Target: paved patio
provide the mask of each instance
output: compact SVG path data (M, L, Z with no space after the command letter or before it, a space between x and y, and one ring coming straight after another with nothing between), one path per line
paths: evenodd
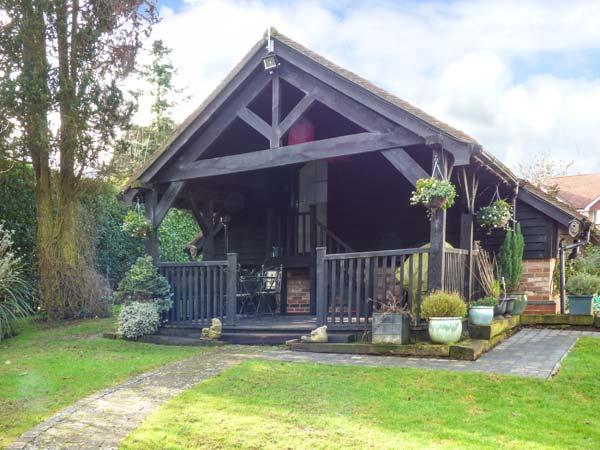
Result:
M345 364L382 367L408 367L426 369L482 372L543 378L548 378L558 370L561 361L580 336L600 337L600 333L541 329L525 329L516 334L475 362L410 358L329 354L298 353L270 347L227 346L218 348L214 351L164 366L157 370L140 375L112 388L106 389L80 400L24 434L7 448L12 449L116 449L121 441L164 402L194 385L219 373L245 360L253 358L295 362L309 362L329 364Z
M268 359L273 359L294 362L311 362L329 364L344 364L396 368L411 368L479 372L542 378L549 378L559 369L561 361L579 337L584 336L600 337L600 332L540 329L523 329L484 355L476 361L463 361L440 359L389 357L385 356L353 355L318 353L290 352L282 350L268 351L262 356Z

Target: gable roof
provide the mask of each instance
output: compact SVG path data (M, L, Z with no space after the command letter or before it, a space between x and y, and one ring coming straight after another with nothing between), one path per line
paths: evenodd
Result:
M337 76L359 87L417 119L431 129L431 134L444 134L456 141L470 146L474 149L481 151L481 145L473 138L467 134L437 119L405 101L352 72L341 67L277 31L274 27L270 31L272 39L294 50L332 72ZM244 68L254 60L259 62L265 52L265 39L268 29L259 41L255 43L249 51L216 88L173 132L168 138L129 179L124 187L124 191L134 188L139 187L137 181L170 150L178 139L209 107L233 80L238 77Z
M588 174L557 177L553 178L549 181L556 184L559 190L558 197L573 208L580 210L591 208L600 198L600 172L593 174Z

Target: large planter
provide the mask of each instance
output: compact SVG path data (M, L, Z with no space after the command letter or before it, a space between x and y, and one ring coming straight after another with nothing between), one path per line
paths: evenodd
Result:
M431 317L428 321L428 326L429 336L432 342L442 344L448 344L460 341L462 330L462 318L458 317Z
M572 315L592 315L593 299L593 295L587 296L580 296L568 295L569 305L569 313Z
M490 325L494 317L494 306L471 306L469 310L469 320L471 324L479 326L485 326Z
M528 299L527 294L523 293L516 293L514 294L510 294L513 299L514 297L514 304L512 314L515 315L520 315L523 313L527 306Z
M373 313L372 318L372 343L377 344L409 344L409 337L410 319L405 314Z
M505 300L506 306L505 315L510 316L512 316L513 312L514 304L514 298L510 297L507 297Z
M494 316L501 319L506 312L506 309L507 305L505 299L501 299L498 304L494 307Z

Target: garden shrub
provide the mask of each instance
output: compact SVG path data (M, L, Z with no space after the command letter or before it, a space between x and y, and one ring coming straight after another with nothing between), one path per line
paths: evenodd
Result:
M123 305L120 312L118 322L118 331L123 334L126 338L132 339L136 339L142 336L155 333L158 329L160 321L159 314L155 304L151 303L144 303L135 301L128 304Z
M462 298L456 293L451 293L442 291L438 291L427 295L424 299L421 306L421 313L423 318L440 317L465 317L467 310L466 305Z
M116 297L118 301L125 303L134 302L151 303L155 304L158 312L168 311L171 306L171 288L166 278L159 274L157 269L154 265L150 256L140 257L125 275L119 284Z
M186 210L178 209L173 208L169 211L158 229L159 249L159 256L161 261L180 262L190 261L188 254L185 250L187 244L195 238L199 234L200 230L196 220L190 212Z
M22 266L21 259L13 252L13 232L5 228L4 224L0 223L0 341L5 337L16 334L16 324L17 320L26 316L31 312L29 305L29 298L31 294L31 286L22 273Z
M600 293L600 277L589 273L581 272L583 273L578 273L570 277L566 282L565 287L567 292L572 295L579 296L588 296L598 294Z

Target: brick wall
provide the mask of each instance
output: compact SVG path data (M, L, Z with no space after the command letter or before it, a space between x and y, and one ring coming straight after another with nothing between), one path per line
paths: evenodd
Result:
M528 294L528 305L525 313L531 314L556 313L559 301L555 301L553 289L553 274L556 262L555 258L548 259L531 259L523 261L523 272L519 291Z
M310 278L308 270L294 269L290 269L287 274L287 313L301 313L306 314L310 313Z

